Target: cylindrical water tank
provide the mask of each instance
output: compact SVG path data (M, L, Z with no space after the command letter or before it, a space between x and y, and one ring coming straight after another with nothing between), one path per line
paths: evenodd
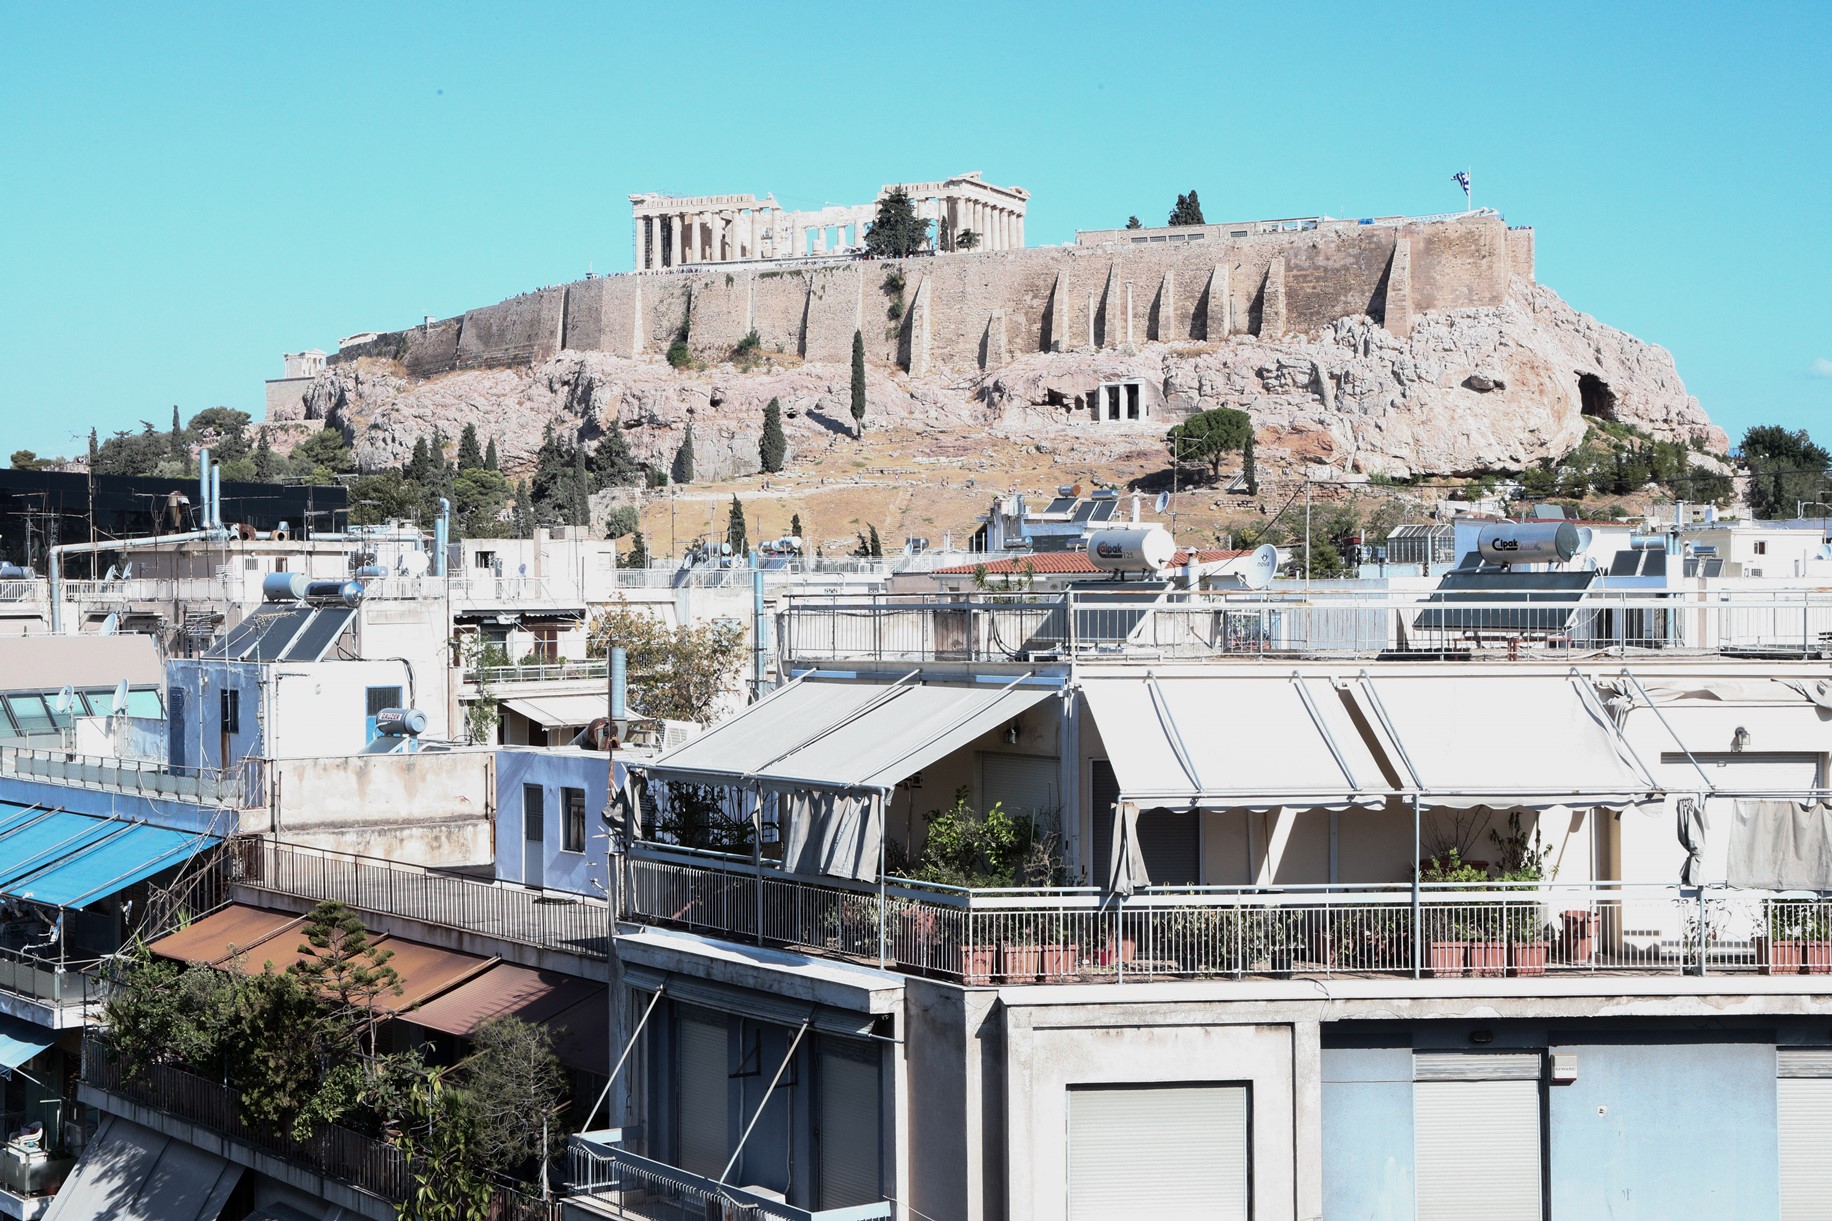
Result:
M311 582L307 585L304 596L316 601L341 601L350 606L356 606L363 598L363 587L356 581L323 580Z
M384 566L377 564L363 566L356 571L355 576L359 578L371 579L386 578L389 574L389 570Z
M1087 550L1089 557L1096 567L1108 571L1159 571L1169 566L1176 550L1172 537L1161 525L1102 529L1090 537Z
M1484 561L1495 564L1541 563L1563 562L1570 560L1580 548L1581 542L1577 527L1569 521L1556 522L1500 523L1482 527L1478 537L1478 551Z
M267 575L263 578L262 587L263 598L267 601L295 601L304 599L307 595L309 583L305 575L297 573L275 572Z
M378 735L401 737L416 737L424 733L427 727L426 713L416 708L384 708L376 714L376 726Z

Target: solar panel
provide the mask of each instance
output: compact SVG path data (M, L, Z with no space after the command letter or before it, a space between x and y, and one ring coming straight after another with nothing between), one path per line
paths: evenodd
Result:
M1667 569L1666 561L1667 556L1665 551L1656 550L1645 552L1645 557L1641 570L1641 575L1652 577L1665 577Z
M1075 497L1059 497L1054 499L1049 503L1044 512L1049 513L1066 513L1076 504Z
M238 657L252 638L256 637L265 629L269 615L260 611L245 618L221 637L209 644L204 651L205 657Z
M1624 577L1638 575L1641 553L1634 551L1618 551L1612 558L1608 575L1615 577Z
M354 609L346 607L333 607L318 610L309 624L301 631L285 653L285 661L316 662L333 646L354 615Z
M260 635L241 655L240 659L266 662L279 660L285 652L287 647L313 614L311 608L290 608L270 617L267 628Z
M1076 522L1085 522L1093 519L1094 514L1101 502L1086 501L1076 504L1072 519Z
M1565 572L1483 572L1453 571L1444 575L1437 590L1426 599L1427 606L1413 622L1419 630L1559 631L1567 627L1595 573L1587 571Z

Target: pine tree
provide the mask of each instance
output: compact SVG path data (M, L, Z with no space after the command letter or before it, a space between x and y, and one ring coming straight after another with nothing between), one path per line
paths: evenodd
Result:
M599 442L593 455L594 489L617 486L632 486L644 482L644 468L630 453L621 422L613 418L604 436Z
M930 222L917 216L914 202L904 189L896 186L878 201L875 220L866 226L865 242L868 252L874 256L898 258L916 254L928 244Z
M743 556L748 550L748 539L743 507L738 497L734 494L729 508L726 540L734 557Z
M517 538L526 539L532 538L535 522L529 485L526 480L516 482L513 517L513 526Z
M1249 496L1257 496L1259 489L1255 458L1255 445L1253 435L1249 430L1243 446L1243 475L1246 491Z
M637 532L634 536L628 553L627 566L634 568L646 568L649 563L649 555L644 536L641 532Z
M1125 226L1128 230L1142 228L1142 223L1137 215L1130 215Z
M476 429L474 424L467 423L462 432L459 444L457 459L457 467L459 471L479 469L485 465L485 459L480 448Z
M590 524L590 476L587 469L583 447L575 447L573 452L574 460L570 492L568 499L568 523L575 526L585 526Z
M1179 195L1167 223L1172 226L1191 225L1201 225L1205 223L1196 190L1192 189L1187 195Z
M803 536L803 527L798 513L792 514L790 529L790 534L795 537L799 538Z
M882 558L883 552L881 540L876 526L873 524L869 526L869 534L868 553L871 558Z
M780 472L783 468L786 456L786 438L781 421L781 411L779 399L773 397L764 409L763 428L760 444L760 469L767 474Z
M493 471L500 470L496 438L492 436L486 449L484 460L484 468Z
M677 484L686 484L694 481L694 453L692 428L689 424L685 431L683 439L674 457L671 472L672 481Z
M259 482L272 482L278 474L279 462L270 445L267 431L264 427L259 433L253 456L253 461L255 476Z
M851 412L858 434L862 436L863 422L866 411L866 382L864 348L861 331L855 330L852 349L851 378Z

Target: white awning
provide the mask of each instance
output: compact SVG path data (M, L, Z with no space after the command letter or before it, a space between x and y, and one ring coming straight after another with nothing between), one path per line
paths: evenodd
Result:
M1415 779L1427 806L1514 808L1624 806L1650 798L1658 788L1591 690L1571 675L1456 674L1447 672L1363 677L1349 684L1391 761L1409 786Z
M502 700L503 706L546 728L569 727L583 727L600 717L609 716L609 698L604 692L509 698Z
M884 790L1057 693L1054 686L1023 684L856 681L810 678L788 686L643 768L651 779L727 784L757 783L769 789Z
M1333 808L1383 804L1392 788L1335 690L1322 678L1300 679L1290 674L1251 673L1217 667L1212 674L1140 675L1136 672L1084 677L1081 686L1119 783L1121 800L1144 807L1268 809L1278 807Z
M119 1221L214 1221L223 1211L242 1173L242 1167L190 1144L110 1114L86 1146L74 1170L53 1199L44 1221L82 1221L104 1217Z

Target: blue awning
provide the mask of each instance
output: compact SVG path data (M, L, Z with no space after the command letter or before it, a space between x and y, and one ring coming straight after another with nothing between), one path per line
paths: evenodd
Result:
M55 1043L55 1032L36 1024L0 1014L0 1068L9 1072L25 1063Z
M220 842L218 837L117 820L59 811L43 814L15 825L0 824L0 893L49 906L82 907L183 862Z

